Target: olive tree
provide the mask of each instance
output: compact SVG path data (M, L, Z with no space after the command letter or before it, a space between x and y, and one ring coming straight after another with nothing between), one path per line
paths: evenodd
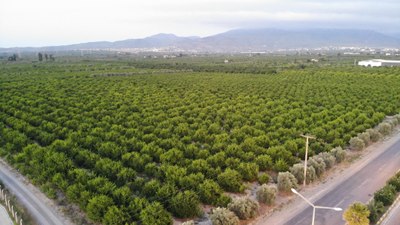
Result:
M228 209L235 213L240 219L247 219L252 218L256 216L258 211L259 205L257 202L246 197L238 197L240 198L233 199L233 201L232 202L228 204Z
M213 209L211 216L210 214L210 219L213 225L239 225L239 219L233 212L226 208L222 208L218 207L218 208Z
M276 186L269 185L263 184L258 189L256 193L258 201L259 201L265 204L270 205L274 204L276 197L277 193L277 189Z
M277 186L279 191L288 192L290 192L291 188L297 188L297 180L294 176L294 175L289 172L280 172L278 175L277 182Z

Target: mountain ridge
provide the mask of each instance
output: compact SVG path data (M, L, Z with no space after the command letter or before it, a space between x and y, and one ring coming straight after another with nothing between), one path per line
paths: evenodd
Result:
M174 34L164 33L156 34L145 38L121 40L112 42L108 41L101 41L80 43L69 45L38 47L26 47L0 48L1 52L22 51L61 51L84 50L125 50L129 49L139 51L149 51L153 50L168 51L223 52L264 51L270 51L286 49L299 49L329 47L383 47L400 48L400 38L387 35L370 30L348 29L296 29L288 30L272 28L260 28L258 29L235 29L214 35L203 37L181 37Z

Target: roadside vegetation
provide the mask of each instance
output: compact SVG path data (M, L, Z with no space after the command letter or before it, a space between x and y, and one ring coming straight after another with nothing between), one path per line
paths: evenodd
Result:
M393 124L376 126L388 115L395 115L400 109L400 77L395 67L370 70L350 67L304 68L290 67L272 72L269 67L262 72L244 71L240 73L209 70L207 66L192 67L187 64L182 68L138 65L143 62L86 61L88 62L15 63L1 64L0 78L0 154L53 198L63 195L82 209L91 220L105 224L172 224L172 218L194 218L203 216L204 205L213 205L210 219L216 224L237 224L239 219L253 218L259 206L257 202L249 198L232 198L232 193L242 194L253 181L263 184L257 192L258 201L272 206L278 190L289 191L304 179L301 170L305 152L304 139L299 135L310 133L318 138L310 143L308 182L314 181L335 164L343 161L345 154L342 148L350 143L352 149L359 150L389 132ZM240 67L251 67L251 63Z

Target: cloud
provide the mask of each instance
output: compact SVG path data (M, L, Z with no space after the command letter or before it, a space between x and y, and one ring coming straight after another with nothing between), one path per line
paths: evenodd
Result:
M263 26L287 28L300 27L310 28L315 27L355 28L372 29L385 32L400 32L400 3L396 0L382 0L378 2L370 0L337 0L333 1L313 0L174 0L155 0L149 1L115 0L111 1L101 0L57 0L32 0L0 0L0 46L25 45L41 45L70 43L100 40L115 40L142 37L162 32L173 33L180 35L197 35L204 36L240 27L259 27Z

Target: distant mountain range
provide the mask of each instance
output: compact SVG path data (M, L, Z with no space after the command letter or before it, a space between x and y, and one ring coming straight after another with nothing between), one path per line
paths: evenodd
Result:
M131 39L112 42L104 41L83 43L70 45L41 47L37 48L28 47L16 48L0 48L0 52L25 51L60 51L83 50L122 50L145 51L177 51L200 52L228 52L267 51L310 48L311 49L326 47L377 47L381 48L386 47L400 48L400 38L395 35L387 35L373 31L367 30L345 29L319 29L297 30L263 29L237 29L215 35L201 38L199 37L179 37L173 34L160 34L140 39Z

